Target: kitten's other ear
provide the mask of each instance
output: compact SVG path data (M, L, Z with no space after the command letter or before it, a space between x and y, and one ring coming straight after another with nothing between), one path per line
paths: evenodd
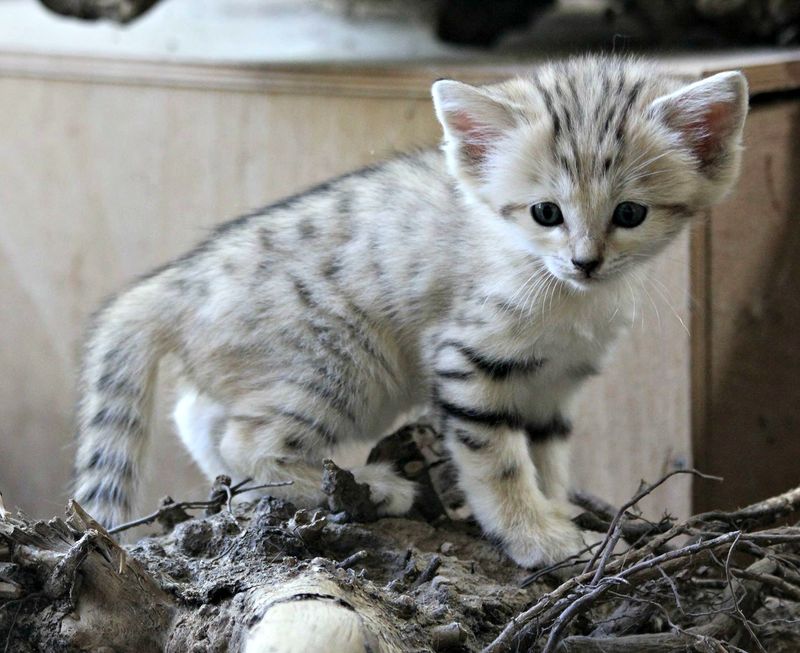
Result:
M741 155L742 132L748 109L748 87L744 75L736 70L717 74L689 85L669 95L657 99L652 106L652 111L672 130L678 133L683 143L687 145L698 163L700 172L711 182L706 199L711 203L718 201L730 188L738 174Z
M501 138L504 132L514 127L515 122L511 107L489 94L486 90L451 80L439 80L433 84L431 91L437 117L443 128L445 136L444 148L453 173L464 172L473 177L478 177L480 165L485 161L491 144Z

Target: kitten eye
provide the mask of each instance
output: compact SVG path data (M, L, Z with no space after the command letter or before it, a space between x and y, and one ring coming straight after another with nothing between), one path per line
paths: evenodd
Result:
M553 227L563 223L563 216L559 207L555 203L549 202L536 203L531 208L531 212L532 216L537 223L546 227Z
M615 208L612 219L612 223L616 226L629 229L637 227L644 221L647 214L647 207L643 205L633 202L622 202Z

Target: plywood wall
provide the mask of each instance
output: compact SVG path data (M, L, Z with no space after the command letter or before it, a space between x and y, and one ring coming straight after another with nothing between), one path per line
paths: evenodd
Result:
M726 482L695 493L698 509L733 508L788 490L800 483L800 262L800 98L783 95L754 98L745 136L746 153L741 180L730 200L712 212L699 255L706 269L698 295L704 296L702 315L704 336L697 349L697 368L702 373L697 386L698 406L703 410L695 432L698 464L710 472L723 476Z
M138 275L176 255L201 238L209 226L338 173L380 159L396 150L435 143L439 134L423 84L416 92L385 97L365 83L363 94L354 82L338 94L236 90L225 84L151 84L139 77L135 83L95 81L85 74L72 80L8 74L0 77L0 370L0 485L7 502L41 517L60 511L66 496L72 458L74 385L81 334L87 317L101 299ZM682 324L688 313L687 241L683 239L661 258L630 334L622 340L606 374L594 380L579 401L575 456L576 484L617 502L631 495L641 477L653 479L674 466L689 464L689 340ZM202 481L172 437L163 406L148 465L150 478L142 505L151 508L160 496L193 497L206 494ZM653 511L687 512L690 494L688 481L678 480L652 501ZM169 389L166 382L160 399L167 404Z

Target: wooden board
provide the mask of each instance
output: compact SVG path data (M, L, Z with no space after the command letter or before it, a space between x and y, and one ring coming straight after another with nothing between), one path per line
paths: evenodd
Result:
M733 196L713 212L702 242L697 241L697 286L702 306L696 317L704 333L697 333L696 364L697 425L695 435L697 465L708 471L725 477L725 484L699 487L695 497L698 509L736 507L786 490L800 482L800 382L800 337L797 330L800 319L800 132L800 99L783 96L754 99L746 132L746 153L741 180Z
M515 75L524 75L538 64L549 60L551 55L543 54L525 61L509 60L402 62L376 64L352 63L277 63L249 64L178 62L144 58L138 59L102 58L74 55L54 55L37 52L20 52L0 49L0 76L6 77L116 85L238 91L279 94L428 99L430 84L438 78L452 78L478 84L489 83ZM790 90L800 87L800 48L786 49L755 49L701 53L659 55L656 61L667 69L698 77L729 69L746 69L752 93Z

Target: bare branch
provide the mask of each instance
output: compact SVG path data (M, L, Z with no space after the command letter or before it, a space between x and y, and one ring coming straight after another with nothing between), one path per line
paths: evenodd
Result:
M275 482L246 487L242 486L251 479L246 479L234 486L224 485L224 492L213 494L209 500L203 501L193 501L171 502L167 503L151 514L125 523L108 530L108 534L116 534L138 526L152 523L178 511L193 509L210 508L219 510L223 505L227 505L229 512L231 508L231 501L233 497L251 491L267 488L291 485L292 481Z
M762 558L745 571L731 567L732 550L739 545L757 550L800 542L800 527L781 527L750 533L740 528L723 530L722 526L774 523L800 506L800 487L735 512L715 511L694 516L650 538L639 546L633 546L623 555L612 558L613 549L621 537L621 524L625 524L627 511L675 473L671 473L654 484L646 486L616 512L600 548L582 574L565 582L508 623L495 640L484 649L484 653L496 653L533 647L542 633L549 633L543 651L551 653L564 644L563 635L573 618L590 609L617 586L625 586L628 594L649 581L657 582L672 592L679 609L685 615L675 583L667 574L693 569L701 559L698 554L725 556L726 563L720 563L726 572L728 598L735 614L718 613L713 631L672 633L658 641L631 640L630 646L686 646L687 642L697 642L697 637L714 639L718 633L743 626L755 644L759 644L734 583L733 578L744 579L747 598L762 587L770 587L794 598L800 592L799 588L773 574L778 564L774 558ZM671 549L666 546L679 535L694 535L688 544ZM570 645L563 650L578 650L578 640L569 637ZM606 505L594 503L599 512L609 513ZM608 647L594 650L627 650ZM598 566L592 571L595 560Z
M681 469L670 472L653 484L646 485L618 510L612 521L605 539L590 561L584 569L584 573L589 571L598 561L597 569L592 581L593 585L597 583L602 576L607 562L621 536L624 517L627 511L672 477L677 475L690 474L704 479L722 481L720 477L707 475L694 469Z

